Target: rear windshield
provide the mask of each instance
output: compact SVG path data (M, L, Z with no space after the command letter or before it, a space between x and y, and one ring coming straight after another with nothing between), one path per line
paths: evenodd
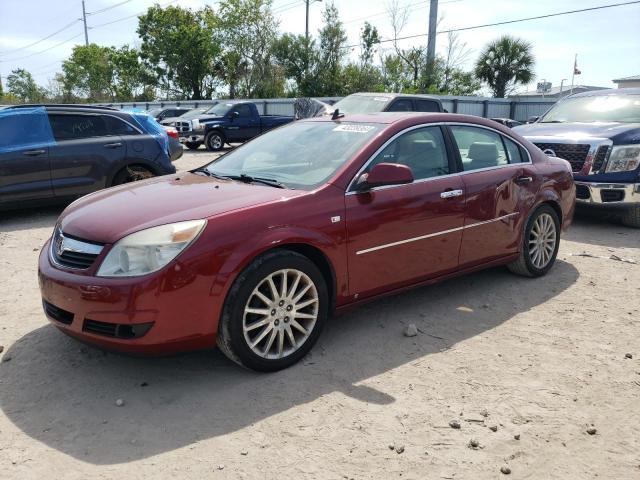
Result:
M540 122L547 123L584 122L588 123L597 122L616 122L631 123L640 122L640 94L615 94L569 98L558 103L548 112L543 116Z

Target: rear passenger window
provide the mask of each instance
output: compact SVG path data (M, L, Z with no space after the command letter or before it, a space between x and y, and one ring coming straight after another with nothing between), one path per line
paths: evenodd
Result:
M523 154L522 150L516 143L509 139L503 136L507 150L509 159L509 163L516 163L527 162L526 157L523 158L522 154Z
M106 124L107 135L135 135L139 133L135 128L126 122L118 118L110 116L103 116Z
M375 165L381 163L395 163L408 166L412 171L415 180L429 178L449 174L448 158L442 132L439 127L424 127L407 132L393 141L379 153L366 169L367 173Z
M411 101L410 99L401 99L394 101L387 111L392 112L412 111L413 110L412 106Z
M67 140L88 138L105 136L107 133L105 122L103 117L98 115L53 114L49 114L49 118L53 134L56 140Z
M438 103L430 100L415 100L417 107L417 111L422 112L439 112L441 111L440 107Z
M469 171L505 165L508 165L508 158L500 135L492 131L478 127L456 126L452 126L451 130L459 150L463 165L463 171Z

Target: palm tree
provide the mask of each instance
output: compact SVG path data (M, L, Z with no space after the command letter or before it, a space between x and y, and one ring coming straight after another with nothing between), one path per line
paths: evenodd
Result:
M495 97L505 97L518 83L527 85L534 77L533 71L534 63L534 58L531 52L532 48L531 44L524 40L506 35L487 44L476 62L475 69L476 76L487 84L493 92Z

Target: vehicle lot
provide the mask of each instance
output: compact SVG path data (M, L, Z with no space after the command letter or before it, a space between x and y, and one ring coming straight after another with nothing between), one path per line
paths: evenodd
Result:
M640 231L581 216L562 242L557 264L547 277L535 280L514 277L502 267L381 300L332 319L316 347L303 362L287 370L267 375L242 370L215 351L157 359L134 358L104 353L65 337L48 324L41 309L36 273L38 251L51 232L61 207L0 213L0 345L4 346L0 368L0 478L170 478L178 473L195 478L415 478L499 478L501 466L510 466L512 478L636 478L640 473L640 418L637 399L640 392ZM217 155L200 150L188 152L175 164L180 171L196 167ZM413 322L420 329L417 337L403 337L403 328ZM462 426L458 430L448 425L455 418ZM586 433L593 423L596 435ZM469 448L472 438L480 447Z

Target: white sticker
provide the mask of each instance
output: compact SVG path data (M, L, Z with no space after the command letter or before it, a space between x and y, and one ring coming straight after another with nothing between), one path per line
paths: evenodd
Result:
M385 102L389 101L391 99L387 97L373 97L374 101Z
M350 124L345 125L340 125L334 128L333 131L338 131L358 133L367 133L375 128L372 126L366 125Z

